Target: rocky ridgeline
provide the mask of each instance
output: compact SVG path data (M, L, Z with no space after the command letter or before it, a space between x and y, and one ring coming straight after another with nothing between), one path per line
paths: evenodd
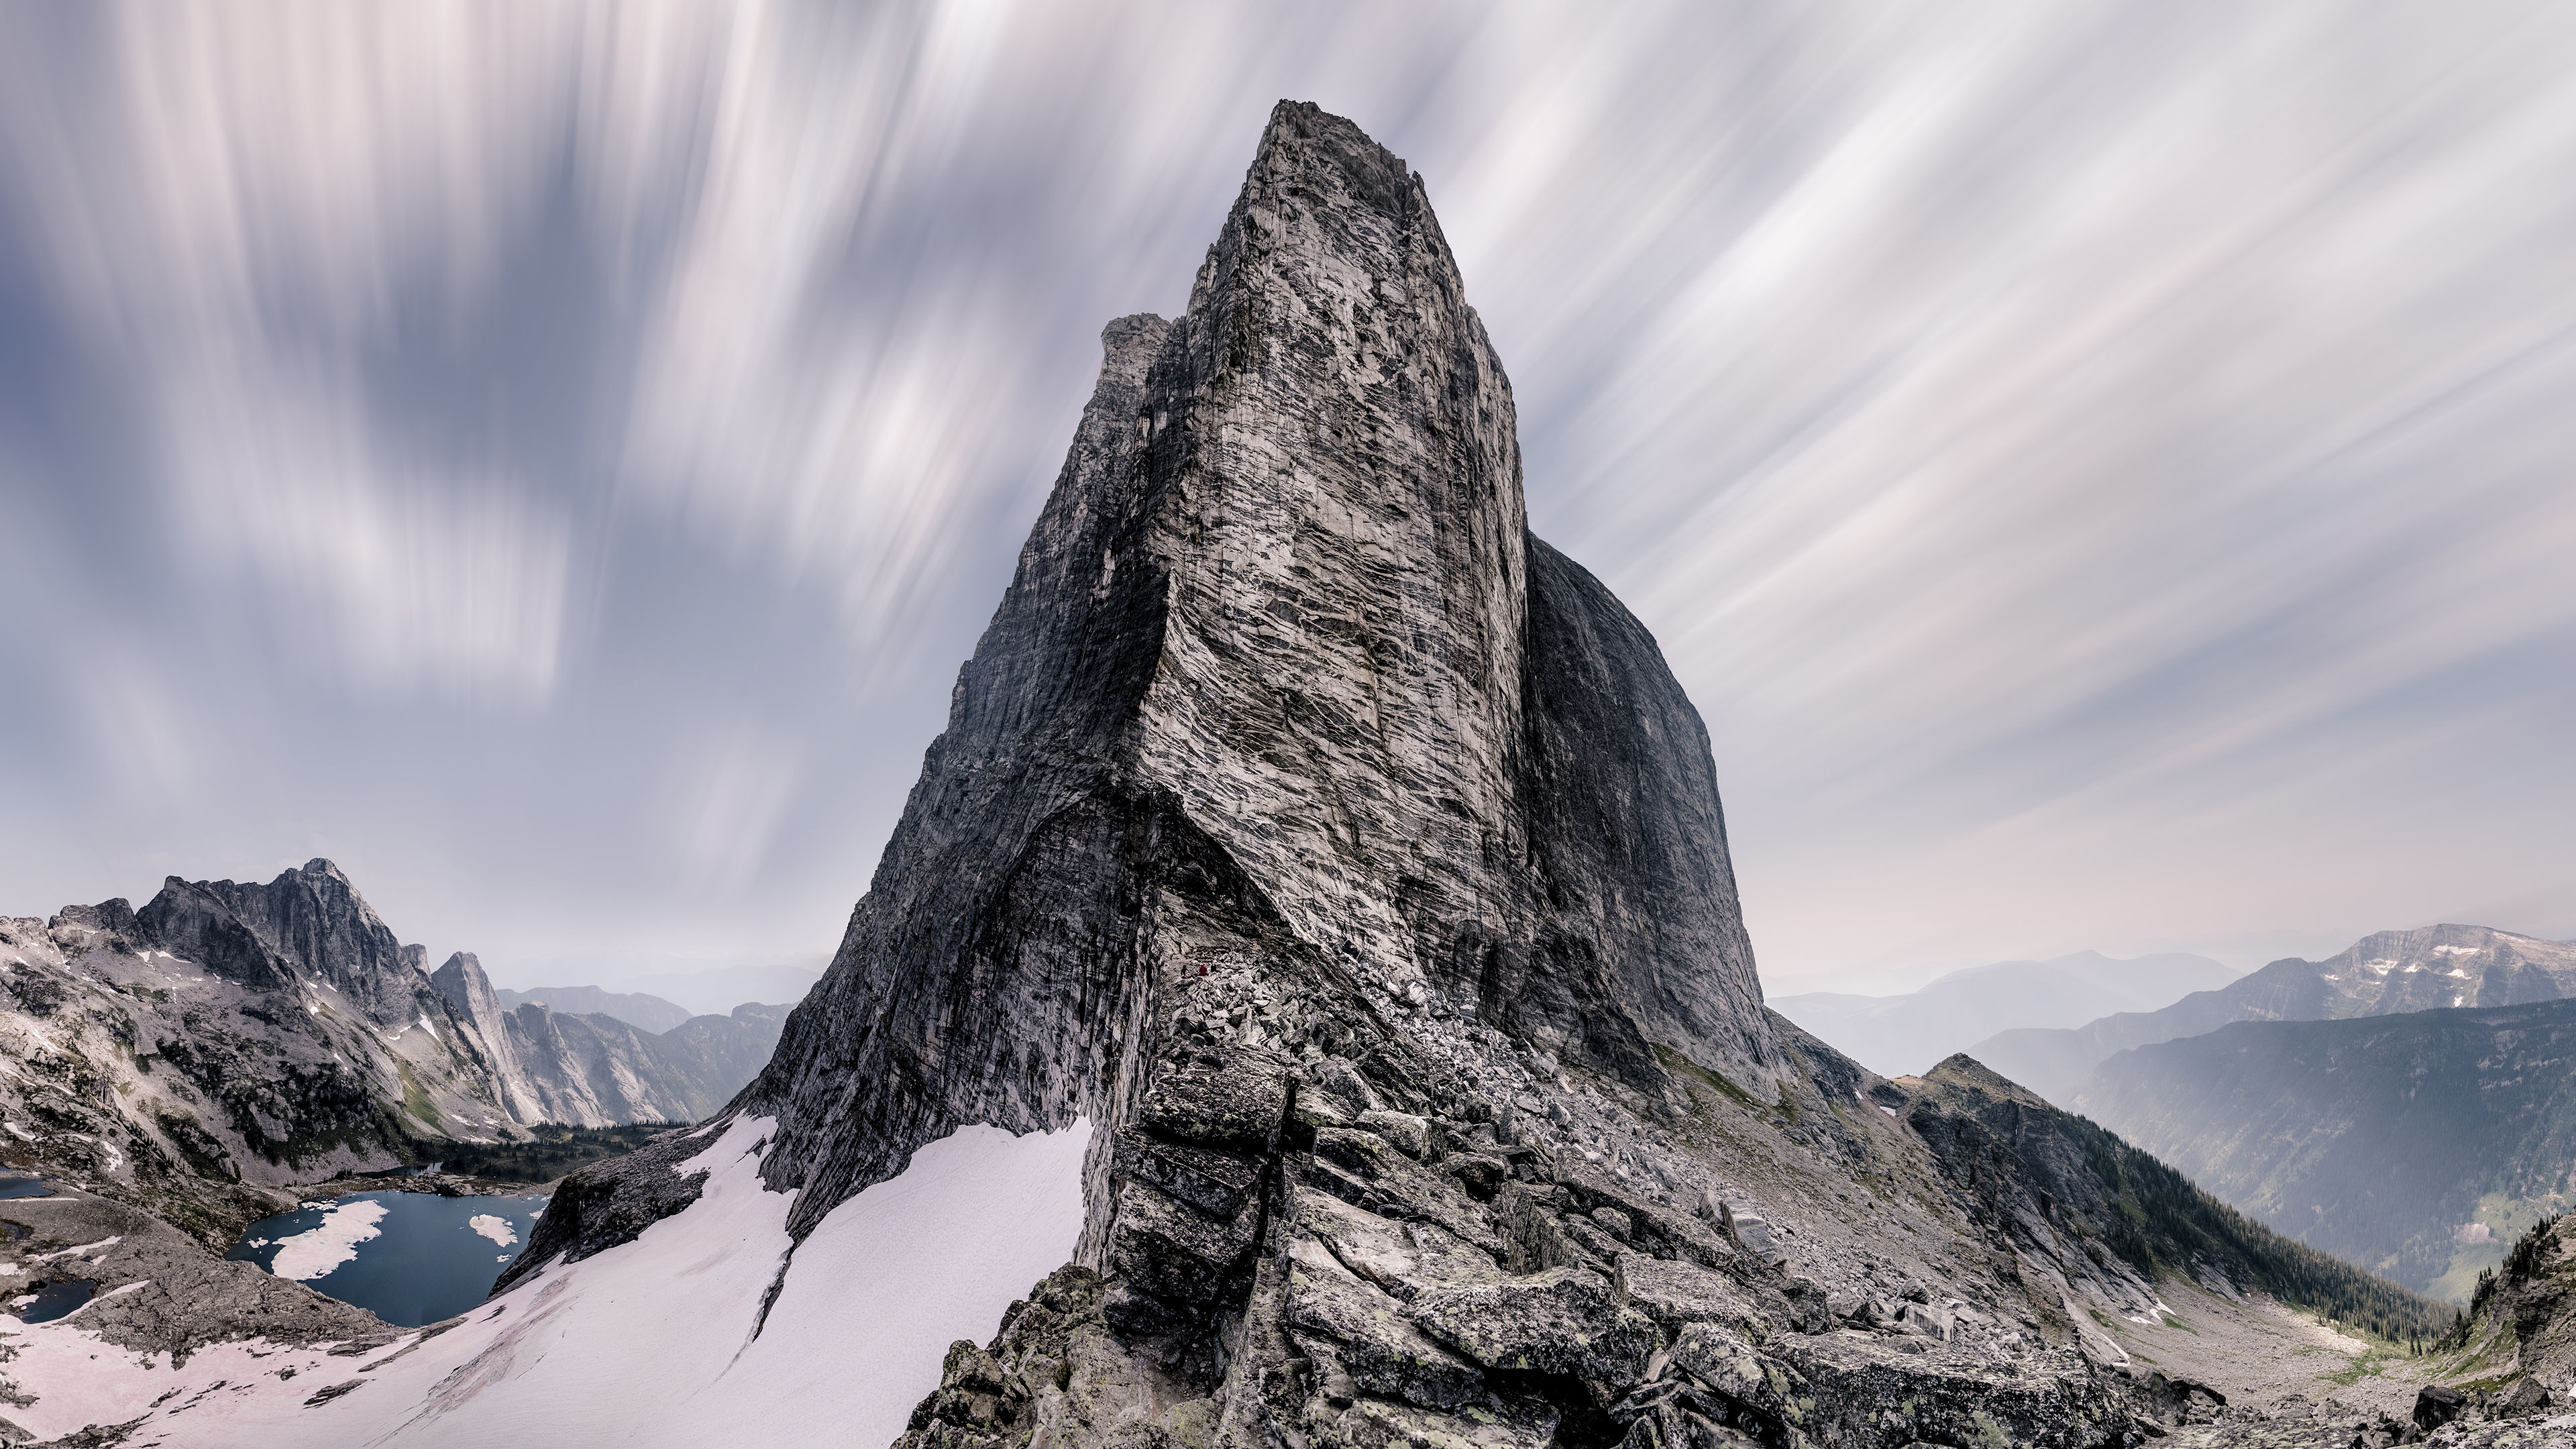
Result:
M2227 1394L2130 1359L2120 1325L2162 1322L2164 1274L2220 1295L2313 1289L2408 1330L2433 1326L2434 1306L2246 1224L2151 1160L1960 1057L1921 1079L1880 1079L1764 1009L1740 915L1706 732L1647 632L1595 578L1526 532L1511 393L1415 175L1345 120L1283 103L1179 319L1120 319L1067 460L829 973L791 1017L777 1057L728 1112L775 1120L763 1169L797 1234L961 1124L1094 1129L1077 1254L1014 1309L989 1347L958 1343L907 1445L1327 1446L2136 1443L2219 1414ZM697 1196L667 1142L569 1180L513 1273L625 1242Z
M660 1038L608 1017L563 1016L531 1004L503 1014L473 956L458 954L432 975L420 947L402 945L335 866L317 859L264 885L172 879L139 912L122 900L66 908L50 919L0 919L0 1150L0 1161L148 1208L221 1252L243 1223L280 1205L269 1188L397 1165L447 1141L509 1141L531 1122L605 1123L696 1118L717 1109L766 1059L780 1022L775 1008L701 1019Z
M2230 1023L2249 1021L2321 1021L2388 1016L2451 1008L2516 1006L2576 997L2576 943L2553 942L2473 925L2448 924L2372 934L2325 961L2283 958L2215 990L2196 992L2158 1011L2117 1013L2071 1029L2023 1029L2000 1032L1969 1048L1978 1058L2055 1101L2080 1106L2096 1068L2124 1050L2208 1034Z

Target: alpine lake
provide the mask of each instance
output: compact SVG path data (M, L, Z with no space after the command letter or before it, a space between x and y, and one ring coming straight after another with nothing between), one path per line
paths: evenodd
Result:
M496 1279L522 1252L549 1199L545 1195L453 1196L388 1188L305 1202L293 1211L254 1221L226 1256L299 1281L328 1296L368 1310L394 1325L413 1328L465 1313L483 1301Z

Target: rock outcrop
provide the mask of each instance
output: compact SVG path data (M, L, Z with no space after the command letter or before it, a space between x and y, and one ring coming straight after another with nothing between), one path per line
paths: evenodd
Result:
M1511 394L1416 177L1345 121L1283 107L1179 321L1132 317L1110 325L1100 384L1002 605L958 681L949 720L828 975L790 1020L784 1049L746 1101L781 1121L769 1181L801 1186L807 1223L963 1121L1033 1129L1086 1115L1118 1132L1190 1035L1187 998L1249 989L1268 997L1252 1034L1274 1080L1309 1053L1367 1062L1409 1097L1437 1087L1413 1043L1485 1026L1649 1088L1661 1083L1655 1044L1759 1086L1780 1069L1738 912L1706 733L1645 632L1591 576L1526 534Z
M2157 1275L2191 1271L2232 1292L2257 1290L2277 1238L2209 1227L2227 1212L2168 1172L2153 1182L2114 1140L1964 1061L1917 1082L1880 1079L1764 1009L1739 911L1707 735L1643 626L1591 575L1526 532L1510 391L1415 175L1345 120L1283 103L1180 319L1121 318L1063 469L829 973L790 1017L779 1053L724 1117L763 1123L759 1170L800 1234L960 1124L1092 1129L1082 1240L986 1345L958 1342L903 1441L912 1449L1047 1446L1945 1444L2135 1445L2222 1397L2131 1363L2108 1324L2158 1314ZM692 1147L673 1140L569 1180L514 1272L610 1249L693 1204ZM2420 1327L2434 1308L2312 1253L2299 1262Z
M471 1045L488 1059L493 1088L513 1121L590 1125L655 1121L692 1122L719 1109L766 1064L783 1027L785 1009L747 1002L730 1015L686 1018L667 1031L656 1032L604 1013L556 1012L547 1000L530 998L507 1010L473 954L458 952L431 976L434 987L468 1028Z

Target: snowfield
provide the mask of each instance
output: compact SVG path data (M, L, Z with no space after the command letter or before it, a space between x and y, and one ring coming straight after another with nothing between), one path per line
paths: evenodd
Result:
M0 1344L17 1352L8 1372L36 1401L8 1415L41 1438L146 1418L127 1444L205 1449L352 1449L356 1446L705 1445L743 1442L891 1444L917 1401L934 1388L950 1341L990 1339L1006 1306L1071 1257L1084 1219L1080 1177L1090 1126L1023 1136L973 1125L918 1150L905 1173L843 1202L794 1252L776 1302L755 1339L759 1304L791 1249L784 1225L795 1195L765 1191L756 1174L772 1121L740 1118L681 1171L711 1173L699 1201L631 1242L570 1266L554 1263L431 1339L415 1333L360 1358L252 1341L204 1348L175 1371L167 1358L114 1348L81 1327L81 1313L40 1325L0 1324Z
M335 1204L325 1210L321 1222L311 1229L276 1240L281 1245L269 1268L273 1275L307 1282L326 1276L356 1256L357 1246L380 1235L379 1223L388 1213L383 1203L359 1200Z

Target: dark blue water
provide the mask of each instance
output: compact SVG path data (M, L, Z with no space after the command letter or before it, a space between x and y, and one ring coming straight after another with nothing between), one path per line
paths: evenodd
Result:
M95 1293L97 1285L87 1280L69 1279L44 1283L27 1296L33 1300L12 1309L26 1324L40 1323L62 1318L89 1301Z
M317 1203L252 1223L227 1257L301 1279L318 1292L367 1309L398 1326L421 1326L463 1313L481 1302L497 1277L523 1251L547 1197L452 1197L386 1190L354 1194L326 1204ZM511 1240L505 1244L474 1226L477 1218L499 1219L498 1231ZM326 1246L335 1242L346 1246L346 1258Z
M31 1177L0 1177L0 1200L49 1196L53 1195L52 1189L40 1179Z

